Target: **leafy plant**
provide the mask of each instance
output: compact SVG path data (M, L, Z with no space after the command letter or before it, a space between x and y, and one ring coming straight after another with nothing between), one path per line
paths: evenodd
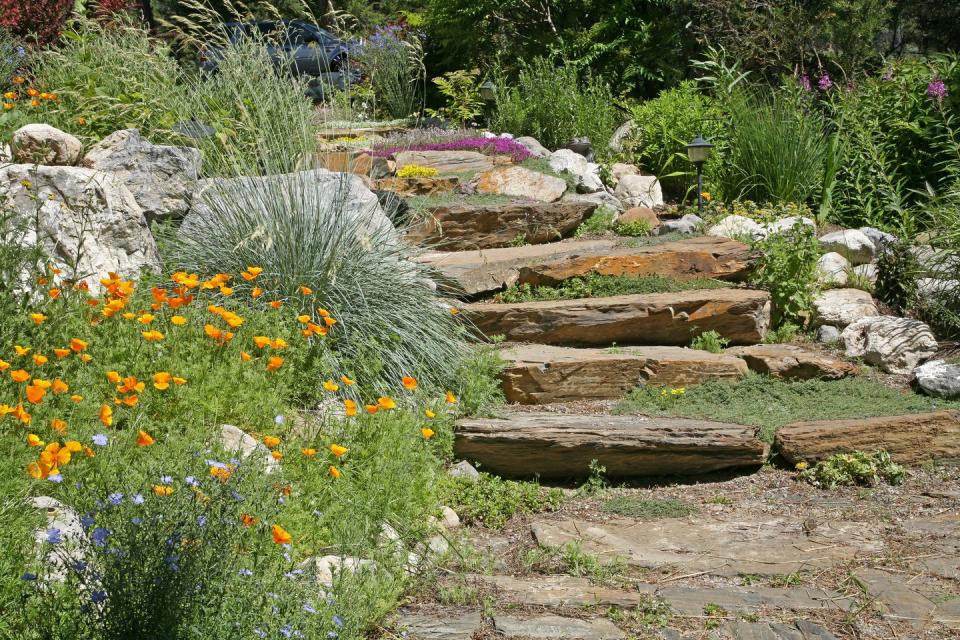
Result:
M721 353L725 347L729 344L729 340L722 337L716 330L711 330L700 333L692 339L690 346L691 349L703 350L713 353Z
M456 511L464 522L481 524L492 529L500 529L516 514L523 514L547 510L557 510L562 502L562 493L557 489L543 489L536 483L505 480L495 476L481 472L479 479L445 477L438 488L440 500Z
M575 237L580 237L591 234L601 234L613 229L616 212L604 207L600 207L586 220L578 226L575 232Z
M438 170L433 167L428 167L412 164L406 165L397 170L396 176L402 178L427 177L434 177L438 174Z
M676 518L685 517L698 512L697 508L685 502L675 499L647 499L630 496L621 496L607 501L600 510L610 513L648 520L667 518Z
M606 476L607 469L598 460L594 459L590 461L588 468L589 474L587 479L578 491L579 494L591 496L600 494L606 490L609 485Z
M870 453L856 451L849 453L836 454L808 468L802 462L799 476L817 486L828 489L838 486L873 486L881 482L897 486L903 482L905 471L903 467L893 462L888 452L880 450Z
M634 294L659 293L703 289L727 288L730 283L706 278L697 278L690 280L676 280L662 275L620 276L603 275L591 273L585 276L568 279L555 287L547 286L532 286L528 284L514 285L496 295L496 301L506 303L598 297Z
M437 86L440 93L446 100L446 105L439 109L427 109L428 115L445 119L450 121L462 128L469 122L483 113L484 102L480 95L478 81L479 69L446 72L442 76L433 78L432 82Z
M750 277L752 283L770 291L775 327L784 322L806 324L811 312L817 284L817 264L821 250L815 231L811 226L798 222L790 231L772 234L754 243L760 255L760 260Z
M631 237L639 237L650 236L652 229L651 224L646 220L641 219L628 222L624 222L618 221L614 224L612 229L617 235Z

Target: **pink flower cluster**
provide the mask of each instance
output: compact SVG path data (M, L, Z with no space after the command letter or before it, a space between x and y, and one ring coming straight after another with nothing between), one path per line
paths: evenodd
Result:
M515 140L506 138L487 138L477 136L448 141L376 148L371 154L378 156L389 156L402 151L431 151L468 150L477 151L489 155L509 155L514 162L521 162L530 156L529 150Z

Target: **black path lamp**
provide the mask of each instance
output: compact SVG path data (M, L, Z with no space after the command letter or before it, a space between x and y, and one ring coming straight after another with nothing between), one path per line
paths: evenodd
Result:
M496 100L496 86L492 79L488 79L479 85L479 92L481 97L485 104L485 108L484 110L486 114L487 126L489 129L491 118L491 111Z
M686 145L687 154L689 159L695 166L697 170L697 183L698 211L702 213L703 207L703 193L702 172L703 166L709 156L714 145L709 142L698 135L695 139Z

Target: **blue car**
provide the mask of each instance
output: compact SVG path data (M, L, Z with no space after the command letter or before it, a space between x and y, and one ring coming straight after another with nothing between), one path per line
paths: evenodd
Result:
M350 68L350 52L352 44L337 37L317 26L300 20L285 20L279 21L233 22L223 24L231 44L247 38L255 38L264 43L271 58L278 67L286 67L293 75L305 77L310 81L311 93L319 92L318 97L322 97L323 85L328 84L342 89L359 79L360 73ZM214 72L223 56L223 47L211 46L201 49L199 60L201 71Z

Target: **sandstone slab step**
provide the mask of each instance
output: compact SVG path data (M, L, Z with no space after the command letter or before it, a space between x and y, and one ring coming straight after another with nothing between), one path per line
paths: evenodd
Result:
M724 353L743 359L752 371L787 380L803 380L814 379L834 380L858 374L859 369L851 363L794 345L776 344L760 344L727 349Z
M434 267L453 289L467 297L498 291L516 283L522 267L547 260L558 259L564 256L603 255L619 247L619 243L609 240L590 240L546 244L451 252L432 252L418 257L417 261Z
M596 204L575 202L557 203L528 202L499 205L461 205L433 207L425 211L424 220L409 230L406 236L410 241L430 243L436 250L455 251L507 247L522 240L522 244L541 244L558 240L570 235L596 208Z
M588 399L618 399L638 385L681 387L690 386L710 380L739 380L748 373L747 363L737 357L678 347L651 346L610 349L585 348L581 349L548 345L517 345L498 352L507 364L500 377L506 398L510 403L541 404Z
M577 415L526 412L510 414L499 418L462 419L458 422L455 435L455 452L457 457L482 463L484 470L506 476L534 476L553 479L585 476L593 459L605 466L610 477L635 477L665 475L693 475L730 468L761 465L767 456L767 445L755 438L753 427L698 420L636 416Z
M481 613L476 610L470 610L449 609L439 612L434 611L422 612L409 612L401 615L398 626L408 640L470 640L476 630L480 628L483 624Z
M899 416L801 422L786 425L776 434L775 449L791 464L803 461L812 463L838 453L884 449L889 452L895 461L904 464L916 464L931 460L947 461L960 460L960 411L945 410L940 411Z
M463 150L426 150L424 151L402 151L394 154L397 169L412 165L434 168L442 175L446 174L466 172L486 171L494 167L494 159L479 152Z
M885 547L878 523L845 521L821 521L812 532L804 532L800 519L758 515L744 520L699 514L696 518L679 518L654 521L615 520L601 524L577 519L534 522L531 528L538 545L558 548L569 543L579 544L582 549L606 561L621 557L628 565L672 573L705 573L722 576L734 576L738 574L783 575L799 571L825 569L843 565L858 555L880 553Z
M656 592L656 585L639 583L633 591L609 588L593 584L588 579L564 575L539 575L527 578L504 575L466 575L469 584L478 582L491 586L496 590L497 600L502 603L529 606L562 607L614 606L630 608L648 602Z
M711 640L838 640L835 636L827 630L809 621L802 620L785 623L751 622L737 620L725 624L720 628L715 636L711 636Z
M504 638L523 638L569 640L618 640L626 638L626 634L606 618L596 618L590 620L549 615L527 618L498 614L495 618L495 628Z
M543 301L505 304L481 303L466 305L463 310L482 334L489 336L501 334L509 341L567 345L653 344L662 345L686 345L697 332L714 330L734 344L753 344L762 341L770 325L770 295L764 291L731 288L554 301Z
M589 254L556 256L538 263L523 267L520 271L519 282L534 285L555 285L567 279L590 274L621 276L661 275L682 280L700 277L739 280L745 277L751 265L751 252L748 246L740 242L724 238L704 236L656 245L635 248L623 247L601 254Z

